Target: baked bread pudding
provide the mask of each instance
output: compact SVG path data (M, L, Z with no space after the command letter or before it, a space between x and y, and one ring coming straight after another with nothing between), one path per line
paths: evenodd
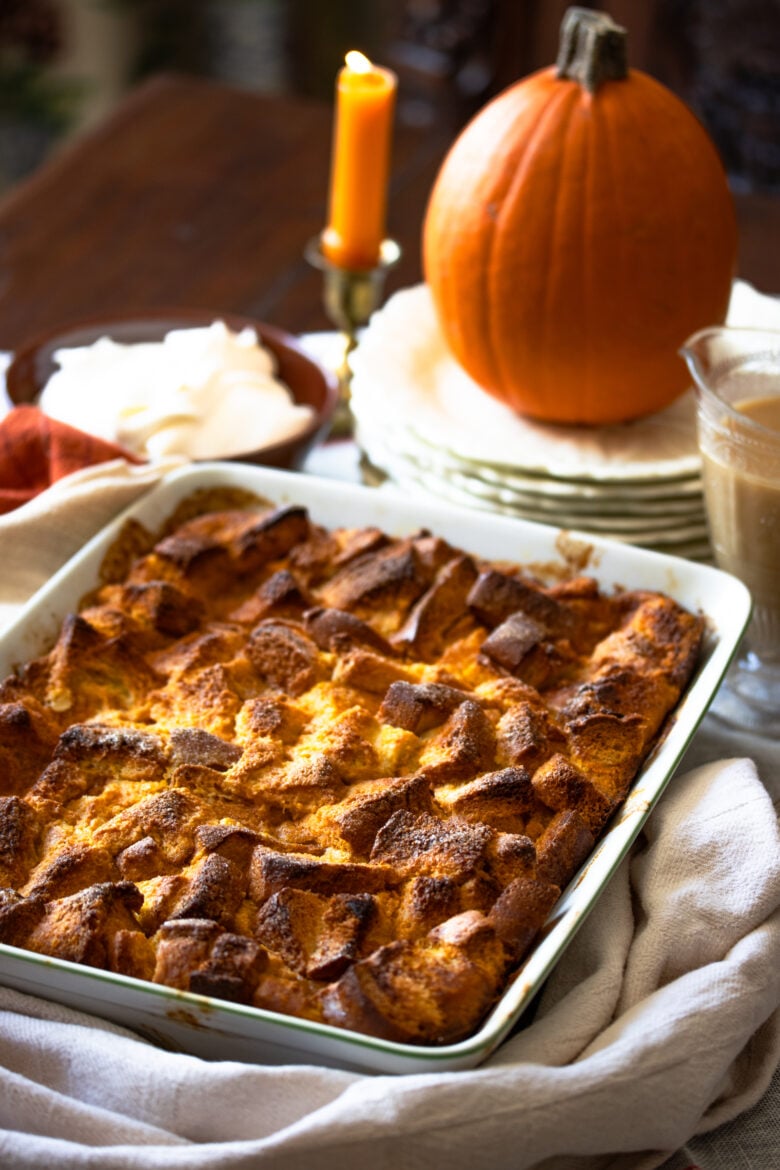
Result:
M484 562L425 530L400 539L373 528L327 530L312 522L304 508L229 500L229 506L204 500L172 518L165 532L152 537L136 524L105 564L101 584L63 624L52 651L18 669L0 687L0 942L193 992L413 1044L441 1046L475 1031L512 978L566 885L589 855L690 679L699 652L703 621L660 593L630 590L606 596L588 575L544 584L517 566Z

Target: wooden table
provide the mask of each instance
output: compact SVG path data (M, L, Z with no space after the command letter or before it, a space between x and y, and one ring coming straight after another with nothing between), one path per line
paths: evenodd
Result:
M331 327L321 306L322 278L303 259L304 244L325 226L332 115L327 104L255 95L198 79L162 76L136 89L98 129L62 151L0 202L0 348L11 348L38 331L72 318L151 307L186 305L245 313L297 332ZM419 280L419 234L426 197L447 142L444 138L401 129L396 135L388 230L403 246L403 259L388 281L387 290Z
M11 349L39 331L84 316L164 306L188 305L249 314L297 333L331 327L321 306L321 277L302 259L304 244L325 225L332 110L325 104L251 94L198 79L163 75L135 90L99 128L62 151L0 201L0 349ZM387 293L420 280L420 231L428 194L451 134L398 127L396 132L388 230L403 246L403 261L388 279ZM780 200L766 195L737 198L741 232L740 274L765 292L780 292Z

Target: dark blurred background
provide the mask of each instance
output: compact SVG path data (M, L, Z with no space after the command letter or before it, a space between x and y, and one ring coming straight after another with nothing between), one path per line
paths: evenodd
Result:
M50 153L103 118L132 86L155 73L176 71L211 78L254 91L277 92L331 101L335 75L346 50L357 47L400 74L398 118L404 124L456 131L489 96L531 71L555 60L560 19L568 3L557 0L0 0L0 191L34 170ZM629 30L630 63L663 81L695 110L717 143L735 191L780 193L780 0L614 0L606 9Z

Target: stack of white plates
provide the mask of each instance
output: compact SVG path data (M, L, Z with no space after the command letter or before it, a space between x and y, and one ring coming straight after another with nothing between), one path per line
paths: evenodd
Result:
M665 410L632 423L596 428L547 426L524 420L485 393L454 361L441 334L427 286L421 285L396 293L372 319L352 357L352 405L357 443L363 452L366 478L373 482L388 480L399 486L463 505L517 516L587 533L592 532L694 559L710 559L695 428L695 401L690 391ZM626 371L626 392L630 394L630 371Z

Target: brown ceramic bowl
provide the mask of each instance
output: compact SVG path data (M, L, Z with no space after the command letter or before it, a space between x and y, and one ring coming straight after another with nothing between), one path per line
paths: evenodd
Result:
M298 468L316 442L325 436L337 403L338 389L336 377L307 355L294 337L277 328L247 317L205 310L176 308L167 310L154 310L122 317L95 318L73 322L35 337L16 351L5 374L8 396L14 404L34 403L57 368L52 354L59 349L90 345L104 335L125 344L159 341L172 329L204 327L219 319L236 332L247 326L254 328L260 340L276 356L278 377L288 386L296 403L312 407L314 414L309 426L292 438L254 450L238 453L229 457L231 461L247 462L281 468Z

